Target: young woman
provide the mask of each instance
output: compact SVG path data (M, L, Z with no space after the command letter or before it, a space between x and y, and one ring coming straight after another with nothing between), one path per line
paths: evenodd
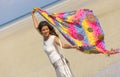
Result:
M54 67L55 68L57 77L73 77L73 76L70 69L68 65L68 62L60 53L57 46L61 46L62 48L71 49L69 48L74 48L79 49L79 47L70 45L69 44L65 44L61 42L60 42L59 38L54 29L47 21L41 21L38 25L38 22L34 14L35 10L32 10L32 16L35 28L38 30L43 37L44 49L46 53L47 54L49 59L51 63Z

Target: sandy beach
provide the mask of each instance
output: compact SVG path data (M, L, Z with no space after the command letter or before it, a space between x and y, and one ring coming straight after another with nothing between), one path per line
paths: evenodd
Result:
M28 15L28 17L23 18L14 23L10 24L8 28L4 28L0 29L0 77L56 77L54 68L53 67L50 63L46 54L44 53L43 48L42 38L40 34L36 31L33 25L32 17ZM109 51L112 48L120 48L120 28L119 24L120 20L120 0L71 0L65 0L60 3L46 8L44 9L51 12L61 12L66 11L75 10L79 8L85 8L92 9L94 12L98 17L101 25L105 34L105 39L106 47ZM120 77L120 54L113 55L109 57L105 55L101 54L85 54L77 50L69 49L64 49L60 52L70 61L70 65L73 73L75 77ZM60 38L67 43L69 43L60 35L59 31L58 33L61 37ZM35 15L38 16L39 21L42 20L41 16L38 14Z

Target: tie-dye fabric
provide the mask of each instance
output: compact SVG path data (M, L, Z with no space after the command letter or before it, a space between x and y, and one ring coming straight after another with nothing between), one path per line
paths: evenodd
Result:
M99 22L97 18L93 12L92 10L84 9L80 9L72 11L66 12L54 13L50 13L46 11L39 8L35 8L35 10L39 12L45 19L57 28L67 41L71 43L73 45L77 45L82 47L84 51L92 49L101 50L99 51L107 52L107 50L105 48L104 38L104 34Z

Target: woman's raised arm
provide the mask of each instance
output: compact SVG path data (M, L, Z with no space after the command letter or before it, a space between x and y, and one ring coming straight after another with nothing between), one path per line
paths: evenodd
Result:
M34 26L37 30L38 26L38 22L37 19L34 14L36 10L34 8L31 13L34 25Z

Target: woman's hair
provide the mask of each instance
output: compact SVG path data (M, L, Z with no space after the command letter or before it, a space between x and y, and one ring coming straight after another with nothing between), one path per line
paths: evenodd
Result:
M50 34L53 35L57 36L58 37L59 37L57 33L55 31L54 27L51 26L53 25L51 25L46 21L41 21L39 24L37 29L38 29L41 34L42 27L44 26L48 26L49 30L50 30Z

